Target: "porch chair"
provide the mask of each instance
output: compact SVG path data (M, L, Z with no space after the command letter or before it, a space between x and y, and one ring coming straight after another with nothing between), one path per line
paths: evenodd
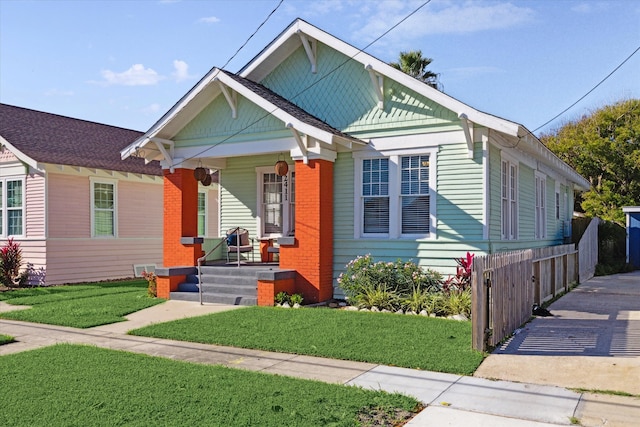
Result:
M250 238L248 230L241 228L233 228L226 231L227 258L227 262L230 262L230 254L233 253L238 257L238 252L243 253L251 252L252 262L254 262L254 244L253 246L254 239Z

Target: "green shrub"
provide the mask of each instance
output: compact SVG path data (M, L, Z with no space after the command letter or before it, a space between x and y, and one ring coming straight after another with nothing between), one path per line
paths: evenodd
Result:
M403 309L412 311L418 313L426 309L430 301L431 294L425 289L414 288L410 294L402 300Z
M290 296L289 300L292 305L298 304L301 305L304 299L302 295L300 294L294 294Z
M630 267L626 262L626 232L625 228L611 221L603 221L599 224L598 231L598 262L595 273L597 275L606 275L630 271Z
M367 308L376 307L380 309L393 310L399 306L399 296L395 291L388 289L384 283L379 283L375 284L370 284L362 289L362 291L356 295L353 299L358 307Z
M370 300L374 295L378 299L389 300L388 294L394 294L397 299L407 298L414 290L425 290L429 292L438 292L441 288L442 274L429 269L423 269L413 262L399 260L395 262L374 262L370 254L364 256L360 256L348 263L346 271L339 276L338 282L349 300L355 300L359 297L361 301ZM393 302L398 306L399 300Z
M284 302L289 302L289 296L286 292L282 291L275 295L275 302L280 305L286 303Z
M444 295L444 310L446 315L451 315L462 314L469 318L471 317L471 289L467 289L462 291L454 290L445 294Z

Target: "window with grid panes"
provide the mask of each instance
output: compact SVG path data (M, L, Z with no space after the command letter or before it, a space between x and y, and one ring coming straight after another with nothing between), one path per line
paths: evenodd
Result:
M364 159L362 166L362 196L363 218L363 232L372 234L377 233L385 234L389 232L389 159L383 158L381 159Z
M430 220L429 215L430 211L429 186L429 155L401 156L401 179L400 186L401 208L402 215L401 222L401 234L424 234L429 233L429 228Z

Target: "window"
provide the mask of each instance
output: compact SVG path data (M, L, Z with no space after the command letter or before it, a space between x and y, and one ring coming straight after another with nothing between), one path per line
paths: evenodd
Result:
M382 159L367 159L363 160L362 190L363 218L363 229L364 233L389 233L389 159L384 158Z
M557 190L555 193L555 216L556 220L560 220L561 219L560 215L561 215L560 196L560 194Z
M260 237L274 237L291 235L295 227L295 172L290 169L288 174L284 176L280 176L273 172L273 167L262 167L257 169L258 175L258 188L259 220L258 224Z
M0 181L0 235L17 236L24 234L24 179L6 179Z
M503 240L512 240L517 239L518 231L518 204L517 200L518 188L517 172L518 168L516 164L508 160L503 159L501 170L501 205L502 237Z
M546 177L543 175L536 172L535 181L536 188L535 195L535 238L540 239L546 238Z
M197 232L200 237L206 236L206 230L207 206L206 202L207 198L207 194L204 192L199 192L198 195L197 218Z
M429 155L417 155L401 157L401 201L402 222L401 229L402 234L422 234L429 233Z
M92 228L94 237L116 237L116 187L114 182L92 181Z
M356 163L356 187L360 190L355 195L354 219L356 223L354 236L359 237L415 238L434 237L435 210L433 192L430 183L435 182L435 168L430 167L430 162L435 160L435 153L425 153L423 149L415 149L396 154L392 153L387 157L365 158L366 153L354 154L356 158L363 156Z

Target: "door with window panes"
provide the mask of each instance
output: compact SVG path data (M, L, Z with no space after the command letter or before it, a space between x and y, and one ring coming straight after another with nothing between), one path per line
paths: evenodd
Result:
M261 237L273 237L293 235L295 227L295 171L289 171L285 176L280 176L274 172L269 167L269 171L262 171L260 174L260 223Z

